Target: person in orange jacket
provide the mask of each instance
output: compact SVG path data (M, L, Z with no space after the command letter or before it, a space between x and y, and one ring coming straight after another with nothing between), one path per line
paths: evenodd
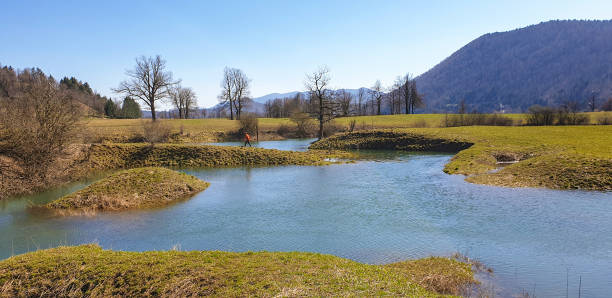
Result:
M250 144L251 137L246 131L245 134L245 142L244 147L246 147L248 143L249 147L252 147L251 142Z

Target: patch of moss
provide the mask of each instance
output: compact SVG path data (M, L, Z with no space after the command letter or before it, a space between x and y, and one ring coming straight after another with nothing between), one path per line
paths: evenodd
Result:
M211 251L194 251L188 252L172 251L124 252L104 250L94 244L72 247L59 247L15 256L0 262L0 296L206 296L223 297L252 296L261 297L284 296L383 296L439 297L443 294L460 294L462 289L476 283L470 265L446 258L434 257L385 265L368 265L329 255L295 252L246 252L242 253Z
M206 189L210 184L193 176L163 168L145 167L119 171L74 193L68 195L47 204L47 208L59 210L72 210L95 211L120 210L138 208L147 208L163 206L179 200L188 198Z

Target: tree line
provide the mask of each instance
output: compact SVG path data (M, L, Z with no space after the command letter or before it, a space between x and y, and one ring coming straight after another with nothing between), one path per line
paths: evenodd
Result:
M169 101L178 111L179 118L187 119L197 108L197 98L195 92L190 88L181 86L181 80L174 80L172 72L166 69L166 61L162 59L160 55L153 57L149 57L141 56L136 59L134 68L126 71L128 79L121 82L118 87L113 89L114 93L126 95L126 98L135 98L141 100L151 112L152 121L156 121L157 117L157 108L159 103Z
M371 88L359 88L355 94L344 89L333 90L329 89L325 94L329 99L328 105L336 107L338 117L392 114L413 114L417 108L424 107L423 95L418 92L415 81L408 75L402 77L398 77L392 86L385 88L377 80ZM268 100L264 105L266 117L275 118L283 118L290 117L292 113L301 112L312 113L315 102L309 100L310 91L309 90L306 97L301 92L292 97L279 98Z

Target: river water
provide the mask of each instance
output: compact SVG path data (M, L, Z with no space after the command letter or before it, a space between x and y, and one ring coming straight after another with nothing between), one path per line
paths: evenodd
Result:
M321 166L291 166L254 168L180 169L211 183L210 187L190 200L159 209L99 214L92 217L53 217L29 212L26 205L45 203L84 186L89 182L78 183L36 195L0 202L0 259L28 251L62 245L71 245L95 242L108 249L136 251L169 249L176 247L182 250L271 251L309 251L336 255L361 262L378 264L433 255L447 256L457 251L481 261L494 270L493 276L489 277L499 295L505 296L526 291L539 297L565 297L567 284L570 297L578 296L579 277L582 277L581 297L609 297L612 292L612 193L521 188L504 188L471 184L464 181L462 176L444 174L442 169L452 156L447 154L381 152L370 155L371 159L348 164ZM276 141L277 145L261 142L258 146L291 149L306 148L309 140Z

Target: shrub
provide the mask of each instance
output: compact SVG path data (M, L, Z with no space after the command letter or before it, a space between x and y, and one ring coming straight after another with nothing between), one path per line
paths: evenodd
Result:
M297 112L291 114L290 120L296 124L296 137L307 137L311 136L314 129L314 123L308 113Z
M600 125L612 125L612 116L606 115L602 115L597 118L597 124Z
M355 121L354 119L350 121L348 126L348 130L349 132L353 132L355 128L356 124L356 119Z
M284 124L280 124L278 128L277 129L277 134L284 137L289 135L291 133L291 129L288 125Z
M245 114L240 116L242 117L239 119L239 123L240 127L238 132L241 135L245 133L253 134L257 134L256 133L258 129L258 118L253 114Z
M343 127L334 122L329 122L323 125L323 137L328 137L334 135L335 133L343 131L344 129Z
M461 126L463 125L463 121L464 115L462 114L445 114L443 121L442 119L441 127L452 127Z
M14 94L0 99L0 143L4 143L4 151L21 165L25 175L31 177L46 178L51 165L63 155L67 147L76 136L78 121L82 112L78 104L70 95L60 88L52 78L47 78L43 73L26 73L18 91Z
M555 109L550 107L545 107L537 105L529 107L528 112L527 121L527 125L539 126L546 125L553 125L555 120Z
M413 124L413 127L418 128L423 128L428 127L428 125L426 121L424 121L426 120L421 118L421 119L416 120Z
M143 121L143 136L146 141L152 144L159 143L163 143L168 141L170 137L171 133L171 126L162 120L158 120L154 121Z
M587 115L574 112L568 111L564 109L559 109L557 112L557 125L584 125L589 123L589 119Z

